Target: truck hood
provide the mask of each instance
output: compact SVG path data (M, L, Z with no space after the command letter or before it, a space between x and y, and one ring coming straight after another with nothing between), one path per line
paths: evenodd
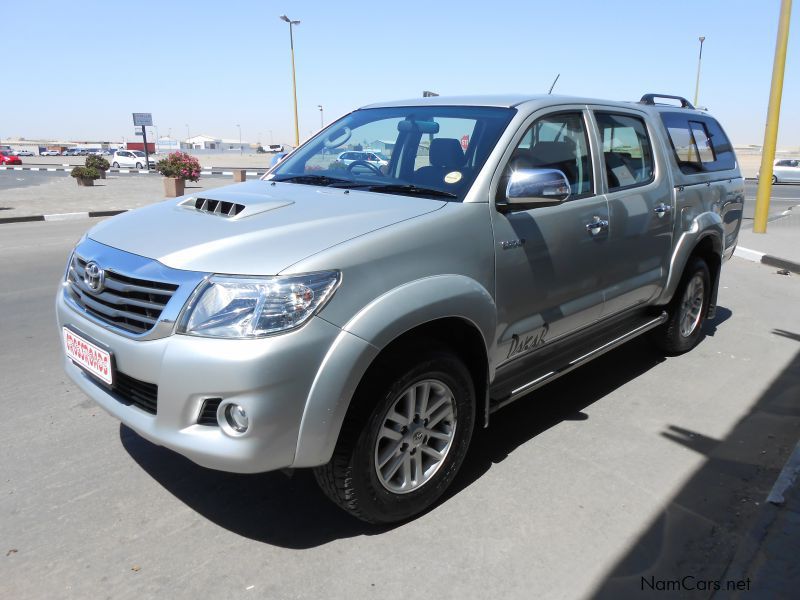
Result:
M437 210L445 205L444 201L359 191L257 180L199 192L127 212L97 225L88 233L91 239L111 247L156 260L171 268L227 274L264 275L277 274L300 260L355 237Z

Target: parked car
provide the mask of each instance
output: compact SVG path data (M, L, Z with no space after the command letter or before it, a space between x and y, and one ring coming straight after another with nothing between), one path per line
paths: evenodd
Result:
M115 168L130 168L143 169L145 164L145 159L146 155L143 151L133 150L117 150L113 155L111 166ZM150 168L155 168L155 161L151 155L149 163Z
M21 165L22 161L19 157L8 150L0 150L0 165Z
M66 150L63 154L65 156L79 156L82 154L83 150L78 148L71 148Z
M41 156L60 156L60 152L56 150L45 150L41 152L40 153Z
M629 340L646 333L667 355L687 352L701 342L705 319L714 319L721 267L736 247L746 192L734 151L718 121L680 97L681 107L656 103L662 97L649 94L636 103L543 95L421 99L369 106L346 115L286 157L263 178L155 203L96 224L73 249L55 299L66 372L83 392L141 436L211 469L248 474L286 468L311 468L323 492L348 513L369 522L394 522L416 516L437 502L456 478L476 428L489 426L494 412ZM362 173L319 160L354 140L369 139L377 130L395 149L382 169L373 163ZM584 381L591 394L605 382Z
M379 168L388 165L388 159L380 153L371 151L348 151L338 154L337 161L341 164L352 169L351 165L354 163L367 163L366 167L374 166Z
M11 152L16 156L25 156L27 157L34 156L34 154L32 151L25 149L16 149Z
M793 158L791 159L782 158L774 161L773 166L773 170L772 183L789 183L800 182L800 159ZM758 178L759 174L755 176Z

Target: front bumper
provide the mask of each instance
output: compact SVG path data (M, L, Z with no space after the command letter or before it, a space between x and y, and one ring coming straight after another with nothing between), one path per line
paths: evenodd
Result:
M228 340L176 335L151 340L131 339L89 320L77 312L65 301L63 291L59 289L55 305L60 336L64 325L110 348L116 369L130 377L157 385L157 413L153 415L133 405L126 405L115 391L105 387L64 356L64 368L71 379L89 396L110 414L153 443L167 447L206 467L235 473L255 473L293 466L300 428L308 396L326 354L342 330L315 316L299 329L285 334L254 340ZM218 426L201 425L197 423L203 403L208 398L231 400L245 408L251 425L245 434L233 437Z

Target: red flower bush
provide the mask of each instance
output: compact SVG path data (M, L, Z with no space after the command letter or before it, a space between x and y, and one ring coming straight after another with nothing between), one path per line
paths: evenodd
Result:
M189 154L179 151L168 154L167 158L158 161L156 165L156 170L166 177L172 177L195 182L199 180L201 168L198 160Z

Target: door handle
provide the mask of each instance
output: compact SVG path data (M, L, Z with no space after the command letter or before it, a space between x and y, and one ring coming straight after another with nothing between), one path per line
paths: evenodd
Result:
M662 218L671 211L671 206L661 203L654 207L654 212L659 216L657 217Z
M607 230L609 226L609 222L600 218L595 216L593 221L587 224L585 229L593 235L597 235L603 230Z

